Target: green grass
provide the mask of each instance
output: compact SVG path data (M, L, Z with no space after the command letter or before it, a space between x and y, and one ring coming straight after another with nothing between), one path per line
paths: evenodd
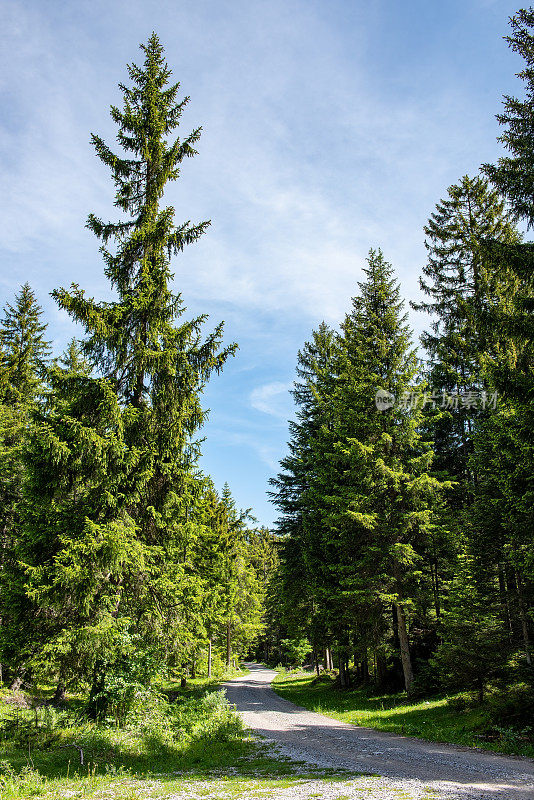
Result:
M110 800L133 800L165 798L184 792L199 797L238 797L245 792L266 796L274 789L312 778L346 781L350 773L314 768L284 759L247 735L235 713L217 696L213 695L214 682L202 678L188 681L187 689L179 691L173 682L163 687L168 696L179 695L170 705L164 702L142 710L137 719L120 729L109 723L96 725L76 716L81 707L81 698L70 696L65 713L13 705L14 696L4 691L0 696L0 800L37 797L52 800L63 798L106 798ZM18 693L19 702L35 702L35 697ZM80 751L74 745L82 746L84 764L80 764Z
M11 778L4 773L4 784L0 783L0 797L4 800L11 800L22 797L38 797L54 800L68 796L72 798L99 798L103 796L117 800L138 800L152 798L165 798L184 792L195 795L237 797L243 793L260 792L286 787L305 780L328 777L340 781L346 781L354 776L344 773L329 776L327 771L279 759L255 742L245 739L238 744L223 747L205 742L178 757L164 758L157 752L150 763L138 762L133 765L114 768L91 761L85 769L64 762L60 765L58 757L45 759L37 752L32 753L33 767L24 765L21 771L15 768Z
M484 741L484 733L487 726L483 708L468 704L464 710L457 710L449 702L461 695L432 697L410 703L404 693L394 694L385 694L360 688L341 691L326 682L314 682L314 675L307 673L281 673L274 679L273 687L280 696L303 707L352 724L429 740L478 747L499 752L534 757L534 745L512 735L503 737L496 741Z

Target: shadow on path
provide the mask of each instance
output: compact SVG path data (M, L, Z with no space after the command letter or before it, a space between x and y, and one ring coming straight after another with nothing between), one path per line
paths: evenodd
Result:
M224 686L229 702L235 705L247 726L262 737L283 747L293 758L324 766L380 775L396 779L413 779L425 782L436 791L444 792L443 796L496 798L494 800L534 800L534 762L452 745L434 743L347 724L299 707L280 697L269 687L276 673L259 664L246 664L251 674L228 681Z

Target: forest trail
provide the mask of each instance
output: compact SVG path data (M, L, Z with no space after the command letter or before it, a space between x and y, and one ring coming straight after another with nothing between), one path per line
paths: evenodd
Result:
M257 664L247 664L251 674L236 678L224 684L229 702L235 705L247 727L281 749L282 753L294 759L323 766L382 776L407 783L407 787L422 783L436 796L442 798L473 798L488 800L534 800L534 762L445 744L438 744L350 725L301 708L279 697L269 686L276 672Z

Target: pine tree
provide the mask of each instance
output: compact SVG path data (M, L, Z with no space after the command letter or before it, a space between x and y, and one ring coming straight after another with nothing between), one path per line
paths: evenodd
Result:
M329 647L332 636L319 595L324 565L320 528L306 524L309 511L307 494L315 474L313 443L319 432L328 411L334 377L337 348L335 333L323 322L298 354L297 376L292 393L296 406L296 421L290 421L289 454L280 462L281 472L270 481L275 490L269 493L281 515L277 522L278 530L281 537L279 573L275 581L279 591L273 591L270 614L290 637L307 636L310 640L317 658L320 650Z
M291 453L282 463L284 470L274 482L274 499L283 512L280 530L288 536L282 545L282 573L308 601L307 626L315 651L321 636L313 639L319 627L330 660L330 643L336 644L342 686L349 684L348 661L357 652L363 676L367 673L368 648L386 654L387 609L395 606L395 624L406 689L411 694L413 681L408 622L418 588L420 565L431 524L431 508L441 485L427 474L432 454L417 432L421 411L402 407L403 396L411 392L417 367L399 291L392 269L380 252L370 251L364 280L337 337L323 328L301 356L302 385L296 385L295 398L301 403L297 424L292 427ZM397 399L397 405L386 413L374 403L378 391L389 393Z
M431 330L423 333L421 340L428 356L426 378L431 386L436 408L429 407L429 423L436 453L435 469L443 471L452 479L459 482L455 494L455 503L462 505L472 488L473 477L467 467L477 420L481 417L480 400L481 392L489 393L488 383L483 374L484 358L498 349L498 340L494 332L491 336L481 323L482 310L514 291L516 282L506 269L496 270L492 261L487 259L486 244L488 240L509 244L518 243L520 238L502 199L483 178L464 176L458 184L449 187L447 198L439 202L425 229L428 258L419 285L429 300L411 304L414 309L432 314Z
M45 338L46 324L41 322L42 311L29 284L25 283L15 298L14 305L9 303L4 308L4 316L0 323L0 351L1 355L0 374L0 388L3 398L11 403L18 402L25 404L33 402L40 390L46 371L46 365L50 350L49 343Z
M500 591L501 614L508 631L508 650L513 650L518 634L519 622L526 661L531 664L532 615L534 578L527 553L532 551L531 520L532 500L528 477L534 467L533 453L530 445L534 414L534 247L532 242L513 244L490 241L486 249L495 269L502 271L502 263L515 276L516 284L514 293L484 311L479 321L486 331L499 330L506 345L486 360L485 367L490 380L503 398L502 409L483 427L473 456L481 474L480 490L476 506L479 532L483 530L484 508L492 510L485 521L489 533L484 542L491 538ZM496 117L504 130L499 140L508 152L493 165L484 164L484 172L506 199L515 217L531 228L534 223L534 149L532 145L534 82L534 9L520 9L510 20L512 31L507 40L509 46L523 58L524 65L518 76L524 83L524 100L505 95L503 112ZM496 552L494 541L499 541L500 552Z
M436 616L440 616L449 586L458 569L458 554L467 546L470 553L481 546L484 537L482 529L468 546L465 541L466 532L472 532L473 503L478 491L479 477L475 469L478 460L471 458L477 431L493 411L491 399L494 392L487 375L487 362L510 348L498 327L489 329L482 319L491 309L508 304L517 287L517 281L505 263L496 264L488 252L487 244L490 240L506 247L516 245L520 238L502 198L483 178L464 176L457 184L449 187L447 197L439 202L425 229L428 258L419 283L427 299L411 305L430 314L433 320L430 327L420 338L429 359L424 374L430 386L433 402L424 409L423 428L433 443L435 472L455 482L442 509L441 524L437 526L429 560ZM481 552L485 554L489 569L494 550L489 529ZM488 586L488 604L493 596L493 588ZM484 594L483 580L478 590Z
M512 96L504 96L504 111L497 115L497 120L505 129L499 140L510 154L499 158L496 165L484 164L483 171L503 196L507 198L517 218L526 221L529 227L534 226L534 151L532 145L532 138L534 130L534 34L534 11L531 7L527 9L521 9L509 19L513 34L505 38L509 47L523 58L524 66L517 76L525 82L525 98L521 100Z
M499 139L509 154L498 159L497 164L484 164L483 170L495 187L506 199L516 219L524 221L530 229L534 223L534 149L532 145L534 124L533 100L534 96L534 9L528 8L519 10L510 20L513 35L506 37L509 47L523 58L524 66L517 76L524 81L524 100L509 95L504 97L504 111L496 117L504 131ZM503 264L516 276L517 284L513 297L513 302L488 309L481 319L486 331L499 328L513 345L488 365L490 376L499 391L527 410L531 409L534 398L534 249L533 243L503 244L498 241L489 241L487 249L496 269Z
M177 103L178 84L168 84L171 73L155 33L142 48L145 58L143 66L128 66L132 87L121 86L124 107L110 109L124 155L115 155L98 135L91 137L98 157L109 167L116 187L115 205L126 215L119 223L105 222L90 214L87 225L101 240L107 276L118 299L102 303L87 297L77 285L53 293L60 307L86 330L81 347L91 375L72 352L63 370L58 364L52 378L53 392L35 438L31 462L33 474L25 560L29 576L27 591L51 621L51 630L45 633L44 652L56 658L59 670L68 668L92 678L92 712L102 712L108 677L116 665L121 671L134 631L150 659L155 647L162 660L184 663L187 651L196 645L203 588L191 562L200 524L197 507L203 497L201 477L196 467L200 447L195 437L206 416L199 398L212 371L219 371L236 346L221 348L222 323L204 339L201 331L205 316L176 324L185 311L180 296L171 291L170 257L200 237L209 223L173 225L174 209L159 207L166 183L177 179L182 159L194 155L200 129L169 144L166 137L176 129L188 98Z
M234 657L239 655L254 643L261 629L261 589L251 559L246 522L250 514L250 510L238 512L228 485L224 485L220 500L221 514L220 520L221 542L223 550L222 593L225 610L226 664L229 669L232 665Z
M472 460L478 476L477 489L467 528L469 534L468 543L473 575L479 596L486 597L486 608L497 616L506 632L506 638L502 646L503 653L532 665L532 610L534 606L534 573L532 557L532 528L534 521L531 482L534 459L530 421L521 410L509 404L503 405L486 420L477 433Z
M441 485L428 474L433 453L419 437L420 410L403 408L402 399L413 390L416 364L399 290L391 265L386 262L381 252L371 250L363 282L342 327L342 345L344 361L333 403L334 424L332 431L324 430L315 455L326 452L325 491L318 486L315 498L317 511L326 515L329 537L331 575L338 575L337 603L345 617L363 620L372 608L375 616L379 605L393 604L406 692L412 694L413 670L409 638L409 619L418 589L421 559L432 519L432 507ZM388 412L380 409L374 404L377 391L387 392L398 401ZM334 483L332 469L339 478Z
M18 689L24 672L15 673L20 666L19 654L23 643L23 633L19 625L19 613L26 605L22 587L23 583L17 561L21 530L21 509L27 476L25 460L26 447L32 428L32 415L40 395L44 390L49 344L45 337L46 326L42 321L42 311L30 286L26 282L15 297L14 303L5 305L3 318L0 322L0 632L0 647L1 657L11 673L12 685Z
M502 622L487 601L487 592L480 594L479 585L473 576L469 561L465 561L457 577L451 586L448 607L444 614L441 629L442 640L432 661L439 672L443 684L459 688L471 688L476 690L479 702L483 703L485 686L506 663L506 656L504 628Z

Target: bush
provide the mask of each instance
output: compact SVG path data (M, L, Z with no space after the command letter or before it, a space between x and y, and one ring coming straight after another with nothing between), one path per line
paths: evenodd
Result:
M26 798L38 795L41 796L45 788L46 780L40 773L30 766L25 766L18 774L7 761L3 760L0 764L0 795L8 794L16 797Z
M175 722L175 730L181 741L187 740L191 741L203 739L210 739L220 741L229 741L240 736L243 731L243 726L240 718L228 704L223 690L216 692L209 692L199 699L193 699L178 701L172 711Z
M534 715L534 687L526 683L521 683L508 687L506 691L492 694L488 699L487 712L488 721L496 728L507 728L532 735L534 731L533 725Z
M464 711L472 706L472 702L471 698L468 698L463 694L458 696L452 697L447 700L447 705L451 708L456 711Z
M335 682L337 677L335 671L326 672L328 671L322 671L319 676L315 676L311 682L312 686L320 684L324 684L333 685Z

